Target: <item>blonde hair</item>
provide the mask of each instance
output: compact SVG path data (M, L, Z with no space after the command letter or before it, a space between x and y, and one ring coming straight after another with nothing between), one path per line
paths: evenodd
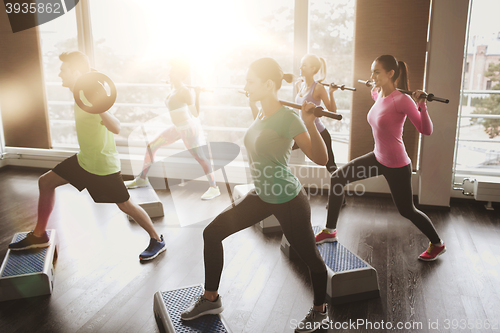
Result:
M321 82L325 80L327 72L326 63L324 59L313 54L306 54L303 58L302 60L305 61L309 62L312 66L316 68L316 70L314 73L314 75L318 74L318 72L320 73L320 77L315 81L320 82Z

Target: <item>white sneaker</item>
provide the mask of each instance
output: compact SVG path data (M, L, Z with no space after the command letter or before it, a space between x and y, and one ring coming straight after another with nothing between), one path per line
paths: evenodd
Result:
M124 182L126 187L130 189L142 187L145 187L149 185L149 181L148 178L144 179L143 179L138 176L133 180Z
M329 321L328 310L325 303L325 312L323 313L318 311L311 308L309 312L306 316L295 328L295 333L308 333L316 331L316 330L328 328Z
M221 194L219 189L217 185L216 187L210 187L201 197L202 200L209 200L214 198L220 195Z

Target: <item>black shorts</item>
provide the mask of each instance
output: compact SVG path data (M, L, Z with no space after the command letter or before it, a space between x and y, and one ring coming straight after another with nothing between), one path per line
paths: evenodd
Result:
M76 154L58 164L52 171L66 180L80 191L86 188L95 202L98 203L122 203L127 201L130 197L129 193L125 185L120 172L115 173L103 176L90 173L83 169L78 162L77 156Z

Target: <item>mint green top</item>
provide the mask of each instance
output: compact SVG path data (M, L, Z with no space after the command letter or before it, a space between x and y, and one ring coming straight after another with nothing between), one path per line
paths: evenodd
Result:
M91 114L82 110L75 103L74 107L75 113L75 120L77 136L80 149L77 155L79 165L88 172L97 175L109 175L120 171L120 162L117 150L115 144L114 134L107 129L102 123L101 117L97 114Z
M248 153L251 174L253 179L257 195L264 201L268 203L276 204L288 202L297 196L301 189L301 185L296 176L292 174L288 164L294 137L299 134L306 131L305 126L298 114L290 109L282 107L269 117L262 120L257 118L252 124L247 131L244 138L244 143Z

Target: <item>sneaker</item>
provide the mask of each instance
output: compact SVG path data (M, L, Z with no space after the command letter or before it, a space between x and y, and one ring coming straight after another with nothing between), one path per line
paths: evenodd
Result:
M44 248L50 246L50 240L48 235L46 231L44 233L41 237L34 236L33 231L27 233L25 238L19 241L14 243L10 243L8 247L11 250L23 250L37 248Z
M337 230L334 230L334 231L330 233L327 229L322 229L319 233L315 235L315 238L316 244L321 244L327 242L336 242L337 240Z
M323 328L327 328L329 324L329 319L327 305L325 305L325 312L321 312L311 308L309 312L303 320L299 323L298 323L296 329L295 327L295 332L305 333L308 332L313 332L319 329Z
M442 246L438 246L431 243L429 243L429 246L426 251L421 254L420 253L419 259L425 261L432 261L437 259L437 257L446 252L446 250L444 242Z
M133 180L124 182L126 187L130 189L142 187L145 187L149 185L149 181L148 178L144 179L143 179L138 176Z
M204 315L211 314L220 314L223 310L220 294L215 301L210 301L203 295L199 295L196 299L194 303L187 309L181 313L181 320L192 320Z
M161 253L166 250L166 247L165 242L163 238L163 235L160 236L161 241L159 241L153 238L150 239L150 243L148 247L139 255L140 260L151 260L158 256Z
M201 197L202 200L209 200L214 198L220 195L221 194L219 189L217 185L214 189L214 187L210 187Z

